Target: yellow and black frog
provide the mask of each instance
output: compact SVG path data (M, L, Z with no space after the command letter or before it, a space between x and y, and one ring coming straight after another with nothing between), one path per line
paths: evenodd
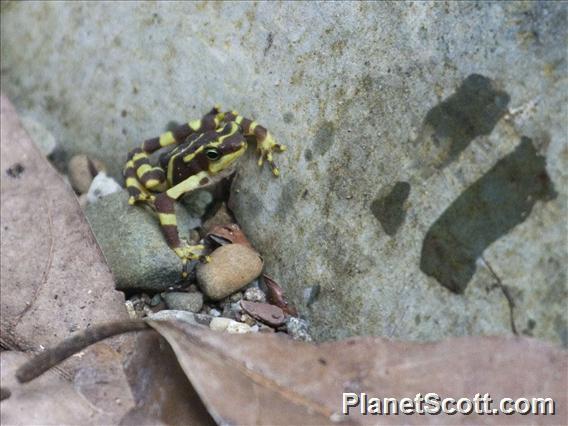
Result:
M254 121L240 116L236 111L222 112L219 107L215 107L200 120L193 120L159 136L145 141L140 148L133 149L129 154L123 172L131 206L139 201L148 204L157 212L161 228L168 244L182 260L184 265L190 260L198 259L207 263L208 257L202 255L204 247L200 245L190 245L181 241L178 232L174 204L182 195L210 185L229 175L236 160L242 156L247 148L247 136L256 139L259 167L266 160L275 176L279 176L279 171L273 161L273 153L285 151L285 147L277 143L266 129ZM161 155L158 165L150 165L149 154L171 145L176 145L172 150Z

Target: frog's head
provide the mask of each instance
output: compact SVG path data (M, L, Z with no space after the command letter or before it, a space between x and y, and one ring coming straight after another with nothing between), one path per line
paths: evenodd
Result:
M247 143L240 130L239 126L235 123L228 123L219 133L217 138L203 147L203 153L208 163L208 169L211 174L216 174L228 169L243 155L247 148Z

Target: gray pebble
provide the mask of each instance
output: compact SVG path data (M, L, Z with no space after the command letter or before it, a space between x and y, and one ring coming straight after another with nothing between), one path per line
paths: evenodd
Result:
M248 301L256 302L260 302L262 303L266 302L266 296L264 292L258 288L252 287L246 290L244 294L244 299Z
M212 319L212 317L208 315L200 314L195 314L191 312L178 310L163 310L156 313L149 315L149 319L154 320L176 320L185 322L194 325L202 325L209 326Z
M308 342L313 341L308 331L308 324L305 320L295 317L289 317L286 321L286 325L288 334L295 340L305 341Z
M164 300L169 309L176 310L180 310L194 312L199 312L203 305L203 295L199 292L194 292L190 293L184 292L170 292L163 295Z
M161 303L162 299L159 293L157 294L155 294L150 301L150 306L154 307Z
M237 292L227 297L228 301L233 303L238 302L242 299L243 296L241 292Z

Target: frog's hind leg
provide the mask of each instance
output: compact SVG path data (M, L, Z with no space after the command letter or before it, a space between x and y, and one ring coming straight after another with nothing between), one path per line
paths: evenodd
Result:
M132 151L131 152L131 157L129 161L134 169L138 183L142 185L145 189L155 191L161 191L165 190L166 184L166 176L164 171L160 166L151 166L149 159L148 154L141 149L137 149Z
M123 174L125 181L126 188L130 196L128 202L131 206L137 202L145 202L152 203L154 198L154 197L142 184L139 180L136 173L136 169L133 160L129 157L129 158L125 165L123 170Z
M161 229L168 245L176 254L181 259L184 266L186 265L188 260L199 260L203 262L209 262L209 257L202 254L205 247L202 245L191 245L183 244L179 236L175 211L175 199L167 193L162 193L155 196L154 207L158 215ZM183 277L187 276L187 271L182 272Z

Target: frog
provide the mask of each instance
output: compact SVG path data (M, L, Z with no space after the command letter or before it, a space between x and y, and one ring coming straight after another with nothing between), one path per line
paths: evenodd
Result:
M280 172L273 159L273 154L284 152L287 147L278 143L267 129L253 120L243 117L235 110L224 112L218 104L200 119L192 120L158 136L144 141L141 146L133 149L129 152L123 170L125 185L129 195L128 205L140 204L147 205L157 214L160 227L167 244L181 260L184 266L182 276L187 277L186 264L195 260L205 263L210 262L210 257L204 254L205 246L201 244L191 245L180 238L176 219L175 202L186 194L213 185L234 172L236 163L244 154L250 141L256 142L256 150L259 157L257 163L260 168L266 162L269 166L273 175L278 178ZM164 148L170 149L159 156L158 164L152 164L150 155Z

